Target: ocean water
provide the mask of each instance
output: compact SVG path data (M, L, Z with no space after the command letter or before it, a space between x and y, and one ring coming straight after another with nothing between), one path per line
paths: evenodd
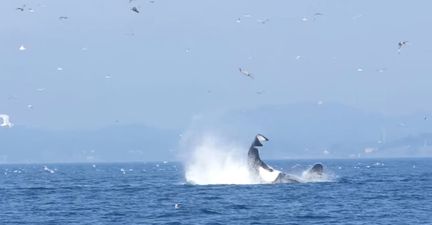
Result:
M97 164L0 165L0 224L345 224L432 224L432 159L372 159L370 160L321 160L331 178L327 181L292 184L194 185L186 183L183 164L173 162ZM289 160L268 162L273 166L286 172L299 173L313 164L314 160Z

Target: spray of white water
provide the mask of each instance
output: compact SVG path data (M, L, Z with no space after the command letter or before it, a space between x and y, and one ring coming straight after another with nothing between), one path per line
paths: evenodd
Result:
M332 182L335 180L335 176L331 173L328 171L320 175L314 173L310 173L309 169L304 171L303 171L300 178L301 178L302 183L322 182Z
M185 149L182 153L185 172L186 181L191 184L202 185L233 184L258 184L262 183L249 173L247 162L247 148L233 144L214 135L208 135L196 136L184 135L182 141ZM333 181L333 176L326 174L318 175L308 173L309 169L302 170L292 174L298 178L301 183L318 182L328 182Z
M215 136L210 135L206 135L197 139L193 145L187 152L187 157L184 161L185 165L185 177L188 183L203 185L214 184L251 184L258 183L251 176L248 170L246 154L245 149L223 141Z

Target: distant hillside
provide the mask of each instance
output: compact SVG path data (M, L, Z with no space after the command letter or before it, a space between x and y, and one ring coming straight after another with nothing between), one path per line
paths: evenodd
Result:
M337 104L306 104L271 106L248 110L228 113L211 123L210 127L219 127L218 129L226 131L226 135L235 136L242 140L249 140L256 132L261 132L269 137L270 141L266 146L269 150L264 153L265 157L274 158L314 158L379 157L391 157L432 156L432 120L424 119L424 114L390 118L376 113L367 113L357 109Z
M16 126L10 129L0 129L0 143L2 143L0 151L0 162L26 163L27 162L101 162L124 161L141 161L170 160L174 159L172 151L177 146L178 138L178 133L173 131L152 128L136 125L131 126L120 125L97 130L75 131L53 131L30 129Z
M25 128L17 126L10 129L0 128L0 162L93 162L174 160L178 159L176 153L181 133L190 133L201 134L207 132L216 133L245 147L245 152L255 133L262 133L270 139L263 150L262 154L263 158L272 159L295 158L337 158L360 157L417 157L432 156L432 120L424 119L424 114L413 115L393 118L385 117L379 114L367 113L354 108L336 104L294 104L279 106L270 106L249 110L229 112L218 116L202 116L192 121L189 128L179 129L183 132L153 128L137 125L119 125L97 130L73 131L51 131Z

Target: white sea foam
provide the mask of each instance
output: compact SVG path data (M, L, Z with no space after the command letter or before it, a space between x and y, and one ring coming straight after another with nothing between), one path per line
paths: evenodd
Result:
M189 139L187 143L194 143L190 149L185 151L183 155L185 167L185 177L188 183L203 185L212 184L253 184L258 182L251 178L251 176L248 170L246 153L244 149L236 146L211 135L206 135L193 140Z
M55 173L55 170L51 169L46 166L44 166L43 170L49 173Z
M304 170L306 171L303 171L300 177L302 182L304 183L323 182L331 182L335 180L335 175L327 170L327 171L320 175L315 173L310 173L309 170Z

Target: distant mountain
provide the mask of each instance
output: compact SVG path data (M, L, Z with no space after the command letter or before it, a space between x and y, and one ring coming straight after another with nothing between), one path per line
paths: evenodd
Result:
M270 141L266 146L269 150L262 154L270 158L335 158L358 157L391 157L432 156L432 120L425 119L423 114L395 117L388 117L375 113L368 113L358 109L338 104L319 104L305 103L301 104L262 107L257 109L233 112L226 114L217 122L213 122L212 126L217 126L223 124L221 129L243 140L252 137L256 132L261 132L269 137Z
M16 126L10 129L0 129L0 162L19 163L44 162L101 162L138 161L173 160L172 150L177 147L178 140L178 132L153 128L137 125L119 125L96 130L74 131L65 130L61 131L30 129Z
M138 125L119 125L96 130L73 131L67 130L60 131L31 129L17 126L10 129L0 128L0 162L18 163L27 162L93 162L179 160L177 153L181 134L192 133L192 134L215 133L244 146L245 152L256 133L262 133L270 139L262 151L263 158L272 159L295 158L338 158L361 157L432 157L432 120L425 118L423 113L399 117L387 117L374 113L369 113L350 107L338 104L319 104L306 103L289 105L267 106L254 109L228 112L217 116L201 116L191 122L191 126L181 132L154 128ZM191 146L181 146L187 148Z

